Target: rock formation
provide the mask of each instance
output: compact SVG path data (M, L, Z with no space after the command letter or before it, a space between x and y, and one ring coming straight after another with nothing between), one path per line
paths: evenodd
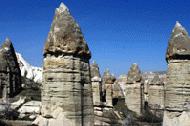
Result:
M152 79L153 80L149 82L148 89L148 103L150 108L153 109L164 109L164 84L160 79L158 75L157 75Z
M143 104L143 89L142 78L141 73L137 64L132 64L132 65L128 73L126 88L125 97L125 101L128 108L133 111L138 115L141 115Z
M0 50L0 88L0 97L4 99L5 100L7 98L12 97L18 94L21 90L21 73L15 52L14 48L11 41L7 38L3 44Z
M117 104L119 101L121 104L121 101L124 105L125 103L125 98L124 93L120 85L117 80L116 80L114 84L113 85L113 91L112 98L113 96L112 100L113 106Z
M190 121L189 122L190 118L188 115L190 114L188 111L190 110L190 96L189 98L190 92L190 78L189 80L190 72L190 39L188 34L184 27L183 28L179 22L176 22L176 24L172 32L171 38L170 38L167 52L166 56L166 60L168 64L167 78L165 88L166 88L165 93L165 104L164 121L163 125L166 126L185 126L189 125Z
M145 111L150 115L152 116L150 120L154 121L158 121L161 122L163 118L164 106L164 85L163 80L162 82L158 75L154 75L156 76L148 83L148 97L146 101L148 104L144 103L149 106L145 106Z
M121 87L117 81L113 84L113 98L124 98L124 93Z
M93 102L92 95L92 87L91 83L89 59L91 58L91 54L85 41L79 26L71 15L67 7L62 3L61 3L60 7L56 9L54 19L52 23L50 31L45 45L44 52L43 80L42 85L42 111L41 109L42 116L37 119L39 121L35 121L38 125L42 124L41 121L49 122L49 125L46 126L62 125L77 126L93 126L94 122ZM38 119L43 117L43 119Z
M127 82L127 75L125 74L121 75L120 75L117 80L116 82L119 84L122 90L124 95L125 95L125 91Z
M97 64L94 62L93 62L90 67L91 69L91 80L92 84L93 96L93 104L96 105L101 105L101 100L100 102L101 98L101 94L102 88L101 78L99 70L98 64Z
M105 98L107 107L108 106L112 106L113 92L113 85L116 79L110 72L108 69L104 72L103 77L103 92L105 92Z

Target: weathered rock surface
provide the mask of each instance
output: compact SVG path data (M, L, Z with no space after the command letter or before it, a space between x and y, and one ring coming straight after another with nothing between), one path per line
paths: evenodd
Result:
M167 60L174 59L185 59L183 58L187 59L190 53L190 39L188 33L184 27L182 27L182 25L178 22L176 22L176 24L172 32L167 51L166 58Z
M116 81L117 84L119 84L122 90L124 95L125 95L125 91L127 82L127 75L123 74L125 75L120 75Z
M143 106L143 99L144 95L143 90L142 78L140 70L137 64L132 64L132 65L128 73L126 88L125 95L125 102L127 106L130 110L135 112L137 115L141 115L142 110Z
M133 63L135 64L131 64L133 65L131 66L127 76L127 84L133 84L139 82L141 82L142 78L141 72L137 64Z
M95 121L94 126L122 126L122 124L123 124L121 115L117 112L119 111L116 111L109 107L103 106L105 107L99 108L101 107L97 107L93 108L95 109Z
M90 69L91 73L91 80L92 84L93 96L93 104L96 105L101 105L101 98L102 84L101 78L99 70L98 64L97 64L94 62L93 62L90 67L91 71Z
M90 67L91 73L91 78L98 77L100 78L101 77L98 64L94 61L93 61Z
M116 79L110 72L109 70L106 70L103 75L103 92L105 92L104 96L105 94L106 105L108 106L112 106L113 92L113 85Z
M174 115L174 113L170 114L172 113L165 111L167 112L164 112L163 126L189 126L190 122L190 113L186 111L181 112L183 113L177 113L177 111Z
M124 94L122 89L120 85L119 85L117 81L113 84L113 98L124 98Z
M158 75L156 75L150 83L149 81L148 92L148 103L150 108L153 109L157 110L162 109L164 109L164 85L162 81L160 79Z
M156 122L160 122L161 123L163 118L164 110L164 84L162 80L160 79L158 75L155 75L153 79L149 82L146 82L145 80L145 85L146 85L144 89L144 95L145 93L144 101L145 105L144 103L144 108L145 108L143 113L144 118L148 121Z
M17 94L21 91L21 73L15 52L14 48L11 41L7 38L1 47L0 52L0 86L0 97L5 99L11 97L15 96Z
M176 118L173 120L177 120L183 117L179 116L180 115L184 112L186 112L190 110L190 105L189 107L190 101L190 96L189 98L190 92L190 82L189 77L190 69L189 71L190 65L190 59L189 61L190 53L189 51L190 47L190 43L188 34L186 30L177 22L173 30L169 44L167 53L166 57L168 64L168 68L166 85L165 86L166 90L165 95L165 113L169 113L164 115L164 119L168 119L164 121L164 125L169 126L173 126L172 122L168 122L173 118ZM182 122L178 121L180 123L176 124L182 126L183 124ZM185 116L182 120L186 118L189 116ZM170 116L167 115L169 114ZM168 117L169 119L166 118Z
M27 102L21 106L18 110L19 114L20 112L19 118L24 119L24 118L27 119L32 119L32 120L36 118L38 114L39 115L40 114L41 102L37 101L31 101Z
M56 125L59 121L61 126L66 118L69 126L94 126L94 113L93 108L92 89L90 73L90 69L89 60L91 56L87 45L84 39L81 31L78 24L75 22L68 9L62 2L60 7L56 9L54 19L45 45L44 52L43 80L42 87L42 108L41 112L43 117L49 122L46 126ZM59 116L54 116L55 111ZM60 107L59 111L56 110Z
M89 59L90 59L91 55L87 45L84 39L83 35L79 26L71 15L68 8L63 4L62 3L60 7L56 9L54 19L52 23L50 31L45 45L44 52L44 56L46 56L48 54L52 55L51 54L55 55L55 54L59 56L59 54L71 55L85 57Z

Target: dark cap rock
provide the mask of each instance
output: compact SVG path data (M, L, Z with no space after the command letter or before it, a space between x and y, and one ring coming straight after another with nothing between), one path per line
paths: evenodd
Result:
M189 60L190 56L190 39L188 33L184 27L178 22L176 22L176 24L173 29L170 40L169 41L168 49L167 50L166 59L167 61L171 59L184 59L188 58Z
M50 31L48 35L44 49L44 56L48 55L46 54L55 55L72 55L81 57L85 57L89 59L91 58L91 54L87 45L84 39L83 35L79 26L71 15L68 8L62 3L61 3L60 7L56 9L55 14L51 27Z

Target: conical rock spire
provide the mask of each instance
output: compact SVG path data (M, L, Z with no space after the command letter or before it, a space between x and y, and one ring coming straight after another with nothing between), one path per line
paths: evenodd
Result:
M134 83L139 82L142 80L141 72L137 64L135 63L133 64L131 65L133 66L131 66L127 76L127 83L130 84Z
M102 77L100 75L99 66L98 65L94 60L90 66L91 70L91 78L96 77L100 77L98 78Z
M110 73L109 69L106 69L103 75L103 83L114 83L116 79L115 76Z
M44 56L48 55L46 54L57 55L72 55L82 57L84 56L89 59L91 58L91 54L87 45L84 39L83 35L79 26L71 15L68 8L62 3L61 3L60 7L56 9L55 14L51 27L50 31L47 38L44 50Z
M169 43L166 56L166 60L173 59L182 58L182 56L185 56L190 55L190 39L188 33L184 27L177 21L173 29L170 40L169 39Z

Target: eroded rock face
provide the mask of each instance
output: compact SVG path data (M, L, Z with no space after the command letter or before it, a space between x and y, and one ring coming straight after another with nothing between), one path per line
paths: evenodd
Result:
M144 98L143 87L142 78L140 70L137 64L132 64L132 65L128 73L127 81L126 85L125 94L125 102L128 108L133 111L138 115L141 115L142 110L143 106L143 96Z
M132 64L132 66L131 66L127 76L127 84L133 84L137 82L140 82L142 79L141 73L139 68L137 64Z
M91 79L93 94L93 103L95 106L100 105L101 105L101 98L102 84L101 78L99 70L98 64L97 64L94 62L93 62L90 67L91 69Z
M12 97L18 94L21 90L21 72L17 60L14 48L11 41L7 38L3 44L0 50L0 87L1 85L0 92L0 97L5 99L11 97Z
M103 92L105 92L105 97L107 107L108 106L112 106L113 92L113 85L116 79L110 72L111 71L107 70L104 72L103 79L103 83L104 89L103 87Z
M116 81L113 85L113 98L124 98L124 94L122 89L118 82Z
M172 121L173 118L175 118L174 122L177 118L182 118L178 115L181 115L181 112L185 112L190 110L189 103L190 105L190 96L189 98L190 92L190 79L189 81L190 72L189 68L190 66L190 62L189 58L190 54L189 50L190 44L189 38L188 34L184 28L177 22L172 33L172 34L171 38L169 42L168 51L166 57L168 64L167 78L165 88L166 88L165 97L165 108L166 112L164 113L170 113L163 116L168 120L164 120L164 126L171 126L168 124L172 124L172 122L166 122L168 121ZM180 126L184 126L183 124L179 124Z
M166 58L167 60L174 59L185 59L189 58L190 50L190 39L188 33L184 27L178 22L176 22L176 24L172 32L167 51Z
M94 60L90 67L91 69L91 78L98 77L100 78L101 77L100 75L99 66L98 65Z
M160 109L164 109L164 84L160 79L158 75L156 75L153 79L153 80L149 82L148 91L148 103L150 108L153 109L157 110Z
M94 123L93 118L94 118L93 111L92 87L91 82L89 60L91 56L87 45L84 39L80 29L78 25L74 20L69 11L67 7L62 3L59 8L57 8L55 12L55 16L45 45L44 52L43 80L42 85L42 116L52 122L62 122L65 120L69 120L69 126L93 126ZM63 116L64 114L64 120L58 117L53 115L56 110L58 115ZM57 111L58 107L60 111ZM46 126L50 126L50 122L49 125Z
M164 84L163 82L158 75L155 75L153 79L149 82L148 81L148 86L144 86L147 88L147 92L143 92L145 93L144 101L145 100L145 107L144 114L146 119L147 117L147 120L152 120L152 122L161 122L163 121L164 109ZM146 82L145 83L146 85ZM149 118L150 117L152 118Z
M61 4L59 8L56 9L55 14L51 27L50 31L47 38L44 50L44 56L48 55L46 54L51 54L56 55L58 56L63 54L64 52L64 55L71 55L83 57L90 59L91 55L87 45L84 39L83 35L79 26L71 15L68 8L63 4Z

